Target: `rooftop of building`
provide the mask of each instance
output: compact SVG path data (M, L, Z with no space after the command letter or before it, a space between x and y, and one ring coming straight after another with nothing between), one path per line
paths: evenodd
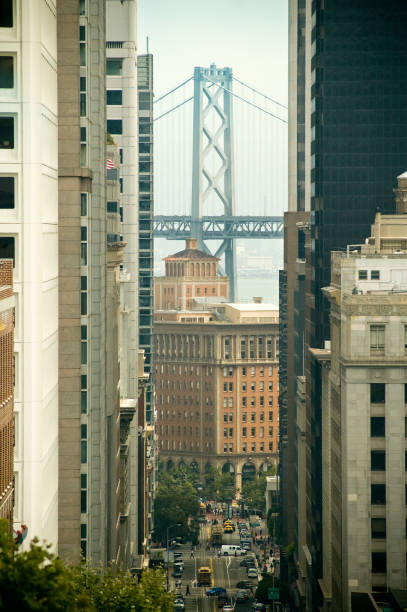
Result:
M165 261L173 259L188 259L186 260L195 259L204 259L216 261L220 259L212 255L197 248L197 240L193 238L187 238L186 241L186 248L174 254L168 256L162 259Z
M279 307L271 303L226 303L231 308L238 310L242 312L255 312L274 311L278 311Z

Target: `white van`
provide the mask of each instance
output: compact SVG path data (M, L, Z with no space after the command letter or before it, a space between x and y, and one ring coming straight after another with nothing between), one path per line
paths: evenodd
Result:
M238 545L228 544L224 545L222 545L221 550L221 555L228 555L237 556L246 555L247 551L242 548Z

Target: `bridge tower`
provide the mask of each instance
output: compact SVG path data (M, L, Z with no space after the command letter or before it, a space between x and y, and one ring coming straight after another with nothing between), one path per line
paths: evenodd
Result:
M217 202L222 206L225 218L232 219L235 213L233 174L234 170L233 153L233 130L232 83L233 76L231 68L218 68L213 63L209 68L195 67L194 72L193 154L192 183L192 203L191 236L198 239L198 248L210 252L203 240L202 227L202 219L204 215L205 204L210 196L214 196ZM218 258L225 252L225 270L230 282L230 300L234 302L236 295L236 254L234 239L226 236L215 254ZM214 127L214 113L217 125Z

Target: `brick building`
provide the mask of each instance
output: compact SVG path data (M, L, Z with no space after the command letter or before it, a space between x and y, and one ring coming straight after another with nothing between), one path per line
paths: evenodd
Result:
M160 459L167 467L184 462L203 474L208 464L234 474L237 488L241 488L242 482L277 462L278 428L278 308L271 304L230 304L226 302L228 293L227 278L217 274L217 259L196 249L196 243L189 241L186 250L165 259L167 276L156 280L156 299L162 308L155 311L155 371L157 426ZM159 293L172 288L179 301L173 300L170 291L166 310ZM208 279L206 264L212 266ZM188 297L189 310L184 307ZM212 286L216 290L212 298Z
M10 530L12 530L13 520L14 485L13 470L14 438L14 420L13 416L14 382L14 308L13 285L13 260L0 260L0 518L8 519Z

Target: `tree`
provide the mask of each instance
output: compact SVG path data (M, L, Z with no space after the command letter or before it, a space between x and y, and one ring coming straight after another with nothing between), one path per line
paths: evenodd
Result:
M48 547L41 546L36 538L32 541L28 551L20 551L8 531L8 523L4 520L0 520L0 610L24 612L63 612L67 610L77 612L84 610L88 612L151 612L158 610L169 612L173 610L173 596L165 592L165 573L160 570L151 570L144 572L139 583L128 573L112 565L106 570L102 568L97 569L88 567L85 563L75 567L65 563L50 552Z
M0 524L0 610L36 611L53 612L69 610L91 610L90 601L86 594L76 588L74 577L74 571L49 551L49 547L45 548L39 545L37 539L32 540L28 551L18 552L18 548L8 530L8 523L1 519Z
M279 587L279 579L275 578L270 574L266 574L259 583L255 592L255 596L256 600L262 603L268 603L268 588Z
M236 495L236 489L234 483L234 476L230 473L222 473L221 469L210 466L205 475L206 480L206 484L203 490L203 495L208 499L216 499L217 501L224 502L232 500Z
M264 512L266 504L265 494L266 488L266 475L262 474L257 478L253 480L247 481L243 484L242 489L242 497L245 503L250 507L259 511Z
M191 483L174 477L171 473L165 473L160 479L154 506L154 518L155 528L154 532L155 540L166 544L167 528L173 525L180 523L181 527L176 527L171 530L171 537L181 537L185 540L189 540L196 544L197 538L197 530L196 525L187 523L189 518L196 519L199 513L199 503L198 496L196 491Z

